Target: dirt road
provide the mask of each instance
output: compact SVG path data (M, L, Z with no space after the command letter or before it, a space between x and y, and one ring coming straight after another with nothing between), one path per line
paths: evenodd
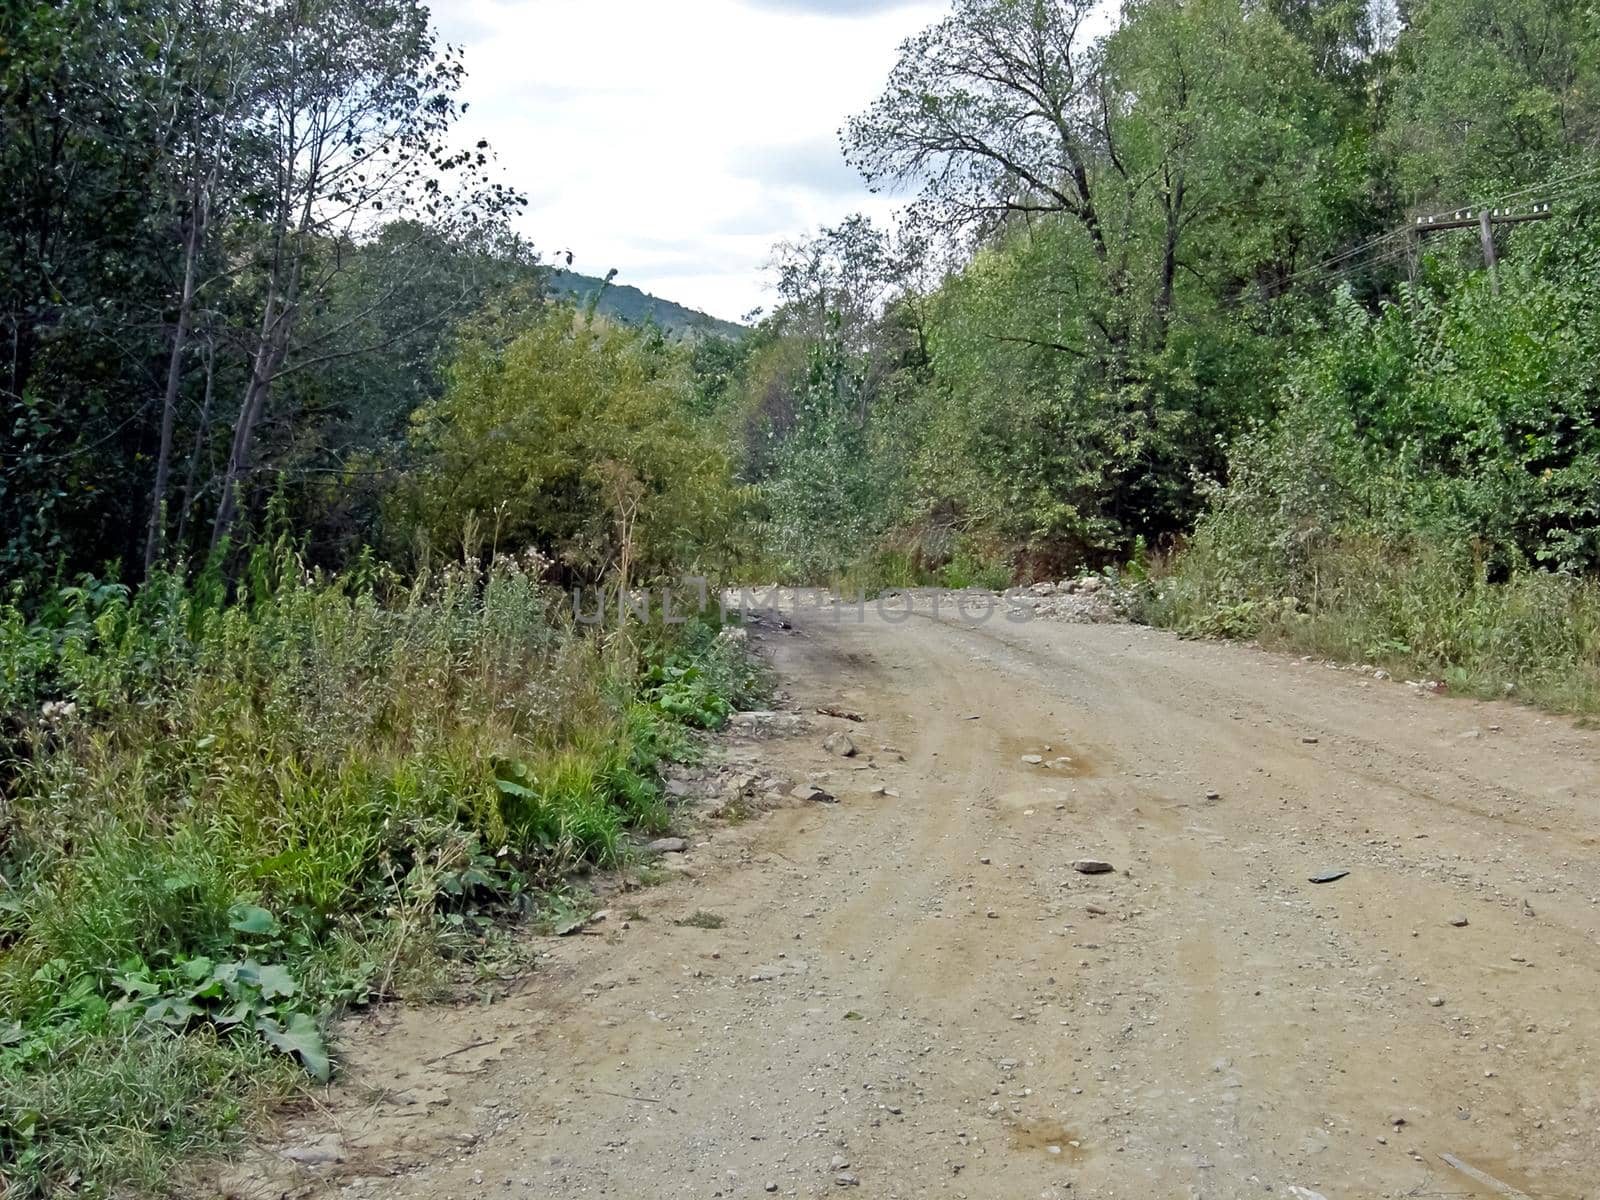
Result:
M1189 643L1133 626L881 619L858 624L814 614L760 634L793 708L840 705L866 714L861 725L819 716L795 737L730 743L733 759L835 791L839 805L793 803L741 824L707 827L681 862L687 878L616 900L603 937L550 939L549 956L513 997L487 1007L389 1012L351 1035L349 1082L288 1140L303 1164L249 1169L255 1189L385 1197L672 1197L819 1196L1033 1198L1528 1196L1544 1200L1600 1196L1600 797L1596 735L1513 706L1467 702L1239 647ZM830 729L848 729L863 751L847 761L820 749ZM699 911L721 918L720 929L673 924ZM1103 858L1115 872L1084 876L1072 863ZM1337 867L1349 875L1319 886L1308 878Z

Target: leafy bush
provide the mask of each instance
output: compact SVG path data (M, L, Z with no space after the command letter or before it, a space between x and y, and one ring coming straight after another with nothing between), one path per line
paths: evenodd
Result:
M682 726L714 727L748 683L735 642L699 625L654 629L640 647L579 637L539 555L502 556L485 570L469 560L407 581L369 563L333 579L309 572L282 547L255 555L237 597L228 601L204 574L193 586L162 576L137 592L86 580L26 612L15 602L0 607L0 1013L0 1169L22 1196L60 1179L149 1179L166 1156L227 1123L228 1110L188 1088L213 1088L237 1101L267 1054L288 1055L319 1079L332 1065L320 1030L330 1011L402 990L430 953L465 950L493 915L525 908L528 889L558 887L571 869L617 862L627 826L660 833L668 820L655 772L661 758L688 752ZM111 1100L119 1087L131 1108L157 1092L174 1111L165 1126L119 1125ZM156 1062L177 1073L172 1088L150 1077ZM62 1071L71 1084L53 1089L37 1075Z
M954 589L978 588L999 591L1005 590L1013 583L1014 571L1007 561L988 557L964 546L939 571L939 581L942 586Z
M1435 279L1371 315L1345 294L1329 329L1289 366L1278 423L1240 440L1234 447L1229 484L1216 492L1190 543L1153 596L1151 617L1193 632L1285 642L1303 649L1427 672L1486 695L1514 691L1559 707L1589 708L1600 702L1596 574L1600 559L1600 322L1591 276L1600 252L1600 207L1590 200L1551 234L1529 234L1503 272L1502 295L1493 295L1484 276L1460 277L1434 263Z
M727 555L743 496L734 485L727 456L692 413L695 398L687 351L652 333L578 318L568 306L551 305L511 331L488 322L463 339L443 398L416 411L410 440L419 464L390 509L399 540L418 532L437 549L453 550L463 528L475 530L468 553L479 552L478 540L550 547L558 562L582 578L593 579L620 563L641 579Z
M886 453L879 427L869 420L862 367L841 343L835 329L811 349L802 366L792 368L782 383L787 393L781 412L763 416L764 436L777 442L766 468L763 496L771 515L765 534L768 547L787 576L811 579L827 578L867 551L889 526L902 501L893 455Z
M768 683L744 651L744 631L732 626L718 630L711 622L701 621L685 626L675 647L651 666L640 682L640 697L655 711L674 722L704 729L719 729L736 709L753 707L764 695Z

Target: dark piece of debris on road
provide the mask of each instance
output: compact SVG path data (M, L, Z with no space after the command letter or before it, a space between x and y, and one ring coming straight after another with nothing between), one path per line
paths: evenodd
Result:
M855 722L864 722L865 716L861 713L853 710L830 706L816 707L815 712L821 715L830 716Z

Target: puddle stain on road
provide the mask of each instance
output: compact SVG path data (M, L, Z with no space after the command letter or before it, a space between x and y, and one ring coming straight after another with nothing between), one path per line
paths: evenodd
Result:
M1088 1152L1079 1136L1057 1123L1051 1122L1035 1122L1012 1125L1008 1131L1008 1141L1012 1150L1041 1152L1058 1161L1076 1164L1082 1162Z
M1092 778L1100 775L1100 765L1096 757L1080 747L1072 745L1060 736L1029 737L1010 734L999 737L999 754L1021 769L1038 773L1042 777ZM1025 756L1037 756L1042 760L1039 764L1024 763Z

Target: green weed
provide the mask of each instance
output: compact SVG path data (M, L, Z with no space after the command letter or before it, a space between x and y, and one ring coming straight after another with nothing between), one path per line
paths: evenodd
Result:
M564 880L571 871L617 863L624 830L660 833L669 823L656 765L693 753L686 727L714 727L756 682L735 639L694 624L612 648L578 635L534 557L459 564L407 581L371 564L340 578L319 577L282 548L256 555L232 601L208 583L159 577L138 593L85 580L30 610L0 605L0 939L0 1175L19 1196L154 1182L174 1155L217 1141L259 1093L273 1094L298 1070L324 1079L337 1062L322 1034L331 1013L384 996L437 996L448 980L447 964L484 954L495 923L548 903L555 916L575 906Z
M1290 595L1219 563L1216 551L1202 542L1181 559L1173 571L1149 586L1146 618L1201 636L1252 637L1266 645L1343 661L1371 663L1402 677L1443 679L1454 692L1492 698L1515 697L1555 711L1600 714L1600 585L1589 579L1536 570L1519 571L1502 581L1489 581L1482 564L1464 550L1351 539L1324 546L1310 559L1302 595Z

